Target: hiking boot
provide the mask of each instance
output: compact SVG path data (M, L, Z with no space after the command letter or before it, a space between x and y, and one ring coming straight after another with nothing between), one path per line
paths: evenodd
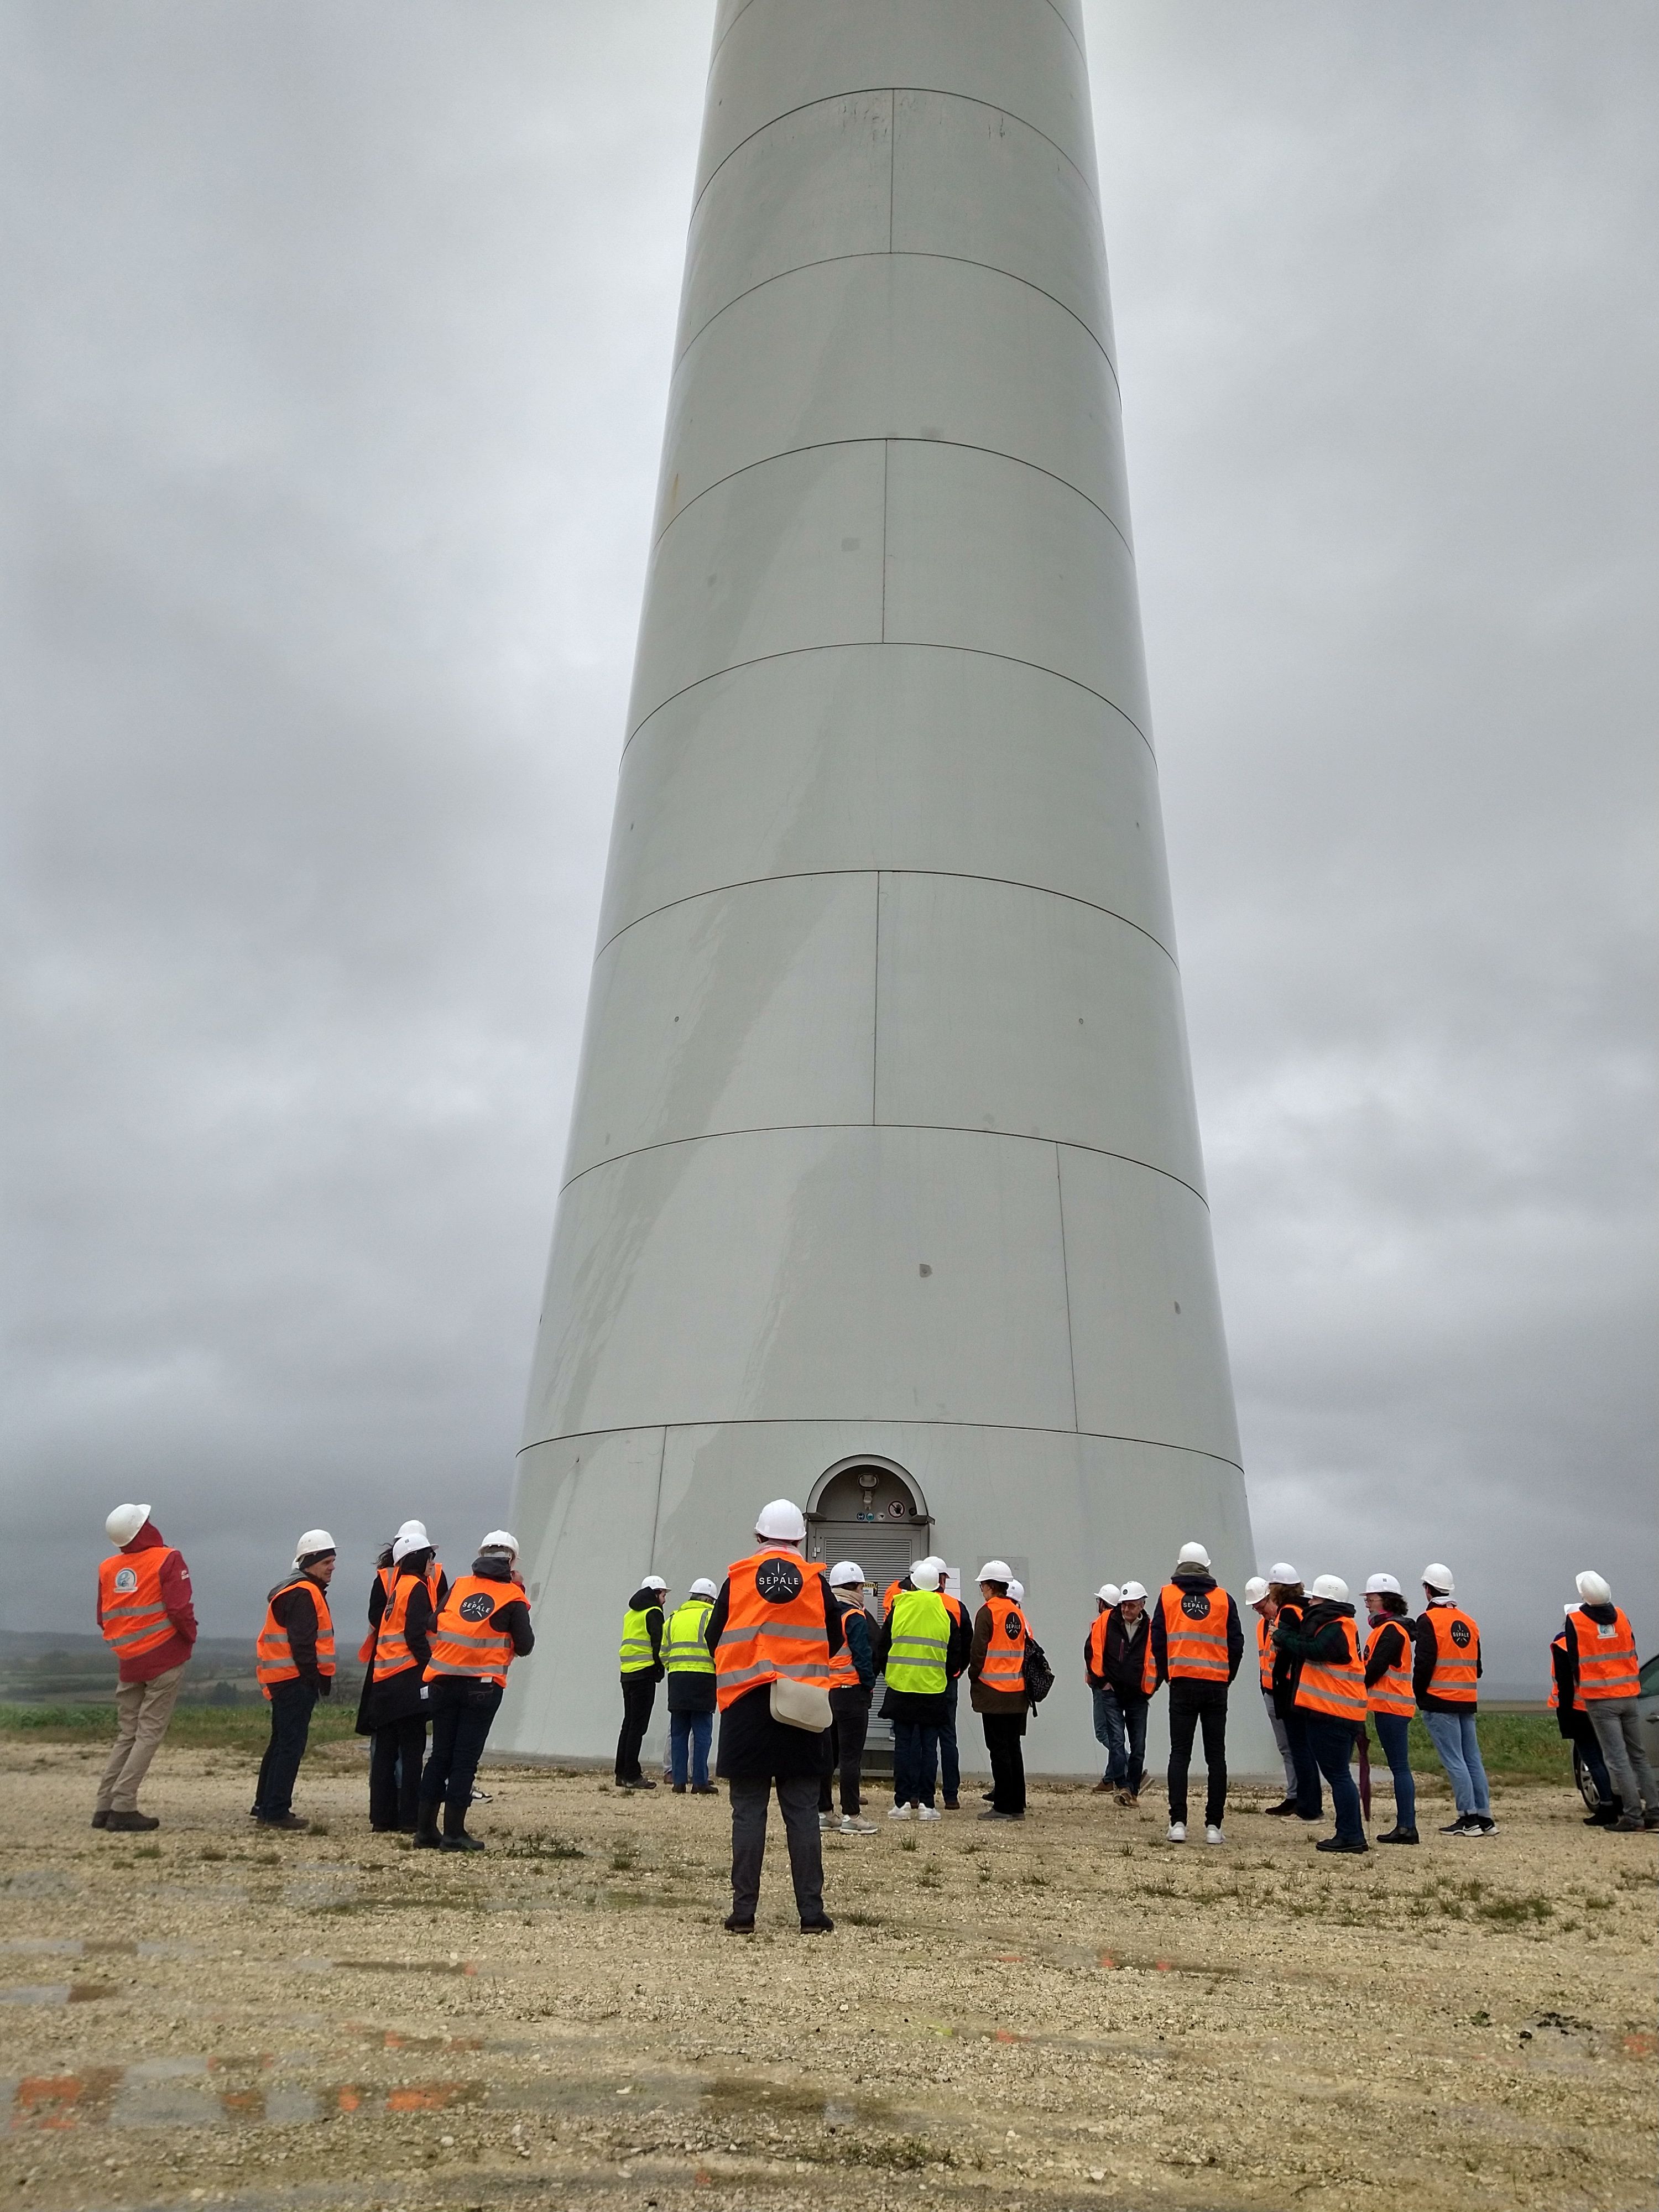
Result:
M110 1817L109 1808L95 1808L91 1819L90 1826L95 1829L103 1829L108 1826Z
M700 1784L690 1784L690 1794L702 1796L718 1796L719 1792L716 1785L711 1782Z
M1419 1838L1417 1828L1396 1825L1393 1830L1377 1834L1374 1840L1379 1844L1419 1844Z
M269 1829L289 1832L298 1832L308 1830L310 1825L309 1820L289 1812L276 1815L255 1815L258 1824ZM112 1815L111 1825L115 1826L118 1816Z
M1644 1811L1644 1826L1651 1829L1659 1828L1659 1809L1650 1808Z
M687 1785L683 1783L676 1783L672 1785L673 1794L681 1795L687 1794Z
M725 1932L740 1936L752 1936L755 1932L755 1921L751 1918L742 1918L734 1913L726 1917L722 1923Z
M447 1832L440 1839L440 1848L445 1852L481 1852L488 1848L483 1842L462 1829L457 1832Z
M1114 1787L1108 1778L1103 1778L1093 1786L1091 1794L1111 1794Z
M1646 1823L1643 1816L1631 1814L1622 1814L1613 1826L1614 1831L1620 1832L1639 1832L1644 1829ZM114 1825L115 1818L119 1816L112 1816L111 1825Z
M439 1849L441 1842L439 1832L439 1809L437 1804L421 1804L413 1846L417 1849Z
M833 1919L825 1915L811 1920L803 1920L800 1923L800 1932L804 1935L819 1936L834 1932L835 1925Z
M976 1817L981 1821L1017 1821L1024 1819L1024 1814L1005 1811L994 1807Z
M135 1809L124 1811L111 1809L103 1825L109 1830L128 1832L148 1832L158 1829L161 1824L158 1817L146 1814Z
M1115 1802L1121 1808L1132 1808L1138 1804L1138 1793L1127 1788L1119 1789L1115 1794Z
M959 1798L953 1796L942 1798L943 1810L946 1812L956 1812L961 1809Z

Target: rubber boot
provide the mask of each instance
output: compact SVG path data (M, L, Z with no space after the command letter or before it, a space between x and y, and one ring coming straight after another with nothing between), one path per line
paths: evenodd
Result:
M442 1846L438 1827L439 1808L436 1804L429 1804L422 1801L419 1808L414 1844L416 1849L438 1849Z
M444 1832L440 1847L447 1852L477 1852L484 1850L486 1847L480 1839L471 1837L465 1830L465 1808L457 1812L446 1804L444 1817Z

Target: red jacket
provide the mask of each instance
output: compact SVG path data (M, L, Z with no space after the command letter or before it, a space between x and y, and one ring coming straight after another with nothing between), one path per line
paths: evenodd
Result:
M190 1573L182 1556L175 1551L161 1568L161 1595L174 1632L164 1642L119 1664L119 1679L123 1683L145 1681L180 1665L189 1658L198 1632L194 1613ZM168 1548L154 1522L147 1521L138 1534L120 1550L128 1554L157 1547ZM95 1608L100 1630L103 1626L101 1599Z

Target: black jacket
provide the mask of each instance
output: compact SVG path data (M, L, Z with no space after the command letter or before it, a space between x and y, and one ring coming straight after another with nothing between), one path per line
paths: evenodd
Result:
M322 1697L332 1694L332 1677L319 1674L317 1656L319 1613L311 1588L323 1589L308 1576L301 1576L294 1588L295 1577L289 1577L269 1595L268 1601L271 1616L287 1632L293 1660L301 1681L309 1681Z
M1408 1617L1390 1615L1374 1631L1364 1667L1364 1679L1367 1688L1374 1686L1385 1673L1413 1652L1414 1624Z
M1116 1606L1107 1613L1107 1626L1103 1655L1104 1683L1114 1690L1121 1702L1127 1698L1143 1698L1147 1696L1144 1685L1144 1660L1150 1632L1151 1612L1145 1604L1132 1630ZM1085 1672L1088 1668L1092 1645L1092 1628L1085 1643Z
M763 1683L738 1698L720 1713L715 1771L723 1778L749 1780L785 1778L828 1772L832 1740L829 1729L816 1735L775 1722L770 1712L770 1685ZM832 1656L845 1644L841 1607L830 1590L824 1571L802 1563L807 1576L815 1580L823 1608L828 1650ZM717 1650L730 1614L730 1580L722 1585L705 1633L711 1650Z
M660 1681L665 1678L665 1668L662 1660L662 1647L665 1623L659 1594L653 1589L641 1587L628 1601L627 1611L642 1611L646 1615L646 1628L651 1642L653 1655L652 1680Z
M374 1729L417 1717L427 1710L423 1670L430 1657L430 1635L437 1617L431 1593L413 1558L399 1564L398 1579L412 1578L416 1584L407 1601L404 1632L411 1656L411 1664L375 1681L372 1657L362 1684L356 1725L358 1733L371 1733ZM387 1595L379 1573L370 1590L368 1618L377 1632L386 1609ZM448 1589L447 1577L440 1578L440 1605Z
M887 1688L880 1709L880 1717L939 1726L948 1717L955 1702L949 1690L933 1695ZM973 1630L962 1607L947 1605L948 1636L945 1665L948 1682L954 1684L966 1669L973 1647ZM893 1612L890 1609L875 1639L872 1656L874 1673L883 1673L891 1650Z
M1150 1646L1156 1672L1156 1685L1161 1685L1168 1680L1167 1639L1161 1602L1148 1601ZM1244 1637L1237 1607L1229 1593L1220 1593L1225 1606L1229 1684L1236 1678L1244 1651ZM1172 1583L1183 1591L1214 1592L1218 1588L1213 1577L1206 1571L1191 1568L1171 1576Z
M1328 1665L1340 1664L1348 1657L1348 1642L1340 1624L1355 1619L1355 1607L1349 1602L1313 1598L1298 1620L1290 1620L1283 1613L1273 1632L1275 1647L1290 1654L1300 1664L1308 1662Z

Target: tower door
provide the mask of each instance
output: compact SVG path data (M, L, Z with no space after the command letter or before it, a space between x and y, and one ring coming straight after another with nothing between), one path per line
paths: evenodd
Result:
M889 1462L851 1463L832 1470L818 1486L808 1517L808 1557L828 1569L842 1559L855 1560L874 1588L866 1601L876 1626L880 1623L884 1592L932 1548L932 1519L906 1474ZM866 1766L891 1771L892 1724L878 1717L883 1690L878 1678L873 1703L866 1757Z

